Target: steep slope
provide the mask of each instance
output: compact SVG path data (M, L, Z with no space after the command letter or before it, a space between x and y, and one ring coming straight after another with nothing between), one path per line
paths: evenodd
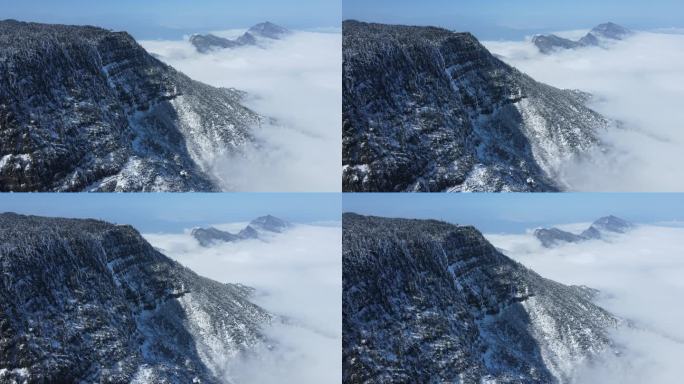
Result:
M585 287L569 287L543 278L500 253L475 229L431 220L391 219L345 214L343 218L343 382L348 383L545 383L566 383L575 364L611 346L607 331L619 323L617 319L590 301L595 292Z
M248 300L250 289L240 285L222 284L199 276L159 253L131 227L90 220L64 219L0 214L0 376L1 382L54 383L134 383L212 383L223 382L225 363L261 340L260 329L271 320L271 316Z
M346 20L343 25L343 191L555 191L564 187L557 181L559 165L569 157L576 156L597 143L596 131L608 126L606 119L584 106L588 95L554 88L537 82L494 57L470 33L455 33L439 28L370 24Z
M215 88L192 80L151 56L126 32L111 32L100 28L26 23L8 20L0 22L0 191L211 191L219 189L210 175L215 157L236 152L251 140L249 131L260 123L260 117L240 104L243 94L235 90Z
M604 23L595 27L583 37L576 41L564 38L554 35L538 35L533 37L532 42L539 50L542 54L550 54L556 51L564 49L574 49L583 47L600 46L606 46L606 42L623 40L634 33L628 29L614 23Z

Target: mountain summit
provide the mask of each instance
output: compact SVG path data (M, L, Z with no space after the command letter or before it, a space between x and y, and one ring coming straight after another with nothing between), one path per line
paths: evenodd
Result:
M191 79L150 55L128 34L87 26L72 26L0 21L0 191L216 191L221 188L211 175L216 157L238 153L252 140L251 131L260 125L261 117L241 104L244 94L233 89L215 88Z
M433 220L393 219L346 214L343 218L343 383L415 383L428 381L438 383L569 383L575 365L613 347L608 335L621 321L590 301L597 292L585 287L566 286L544 278L500 253L475 228L459 226Z
M61 383L224 383L228 362L252 351L256 344L266 340L260 330L275 317L249 301L252 289L239 285L219 283L199 276L155 250L133 227L92 220L49 218L0 213L0 309L0 382Z
M495 57L469 33L456 33L441 28L375 24L345 20L343 29L343 191L557 191L563 188L559 174L559 167L571 157L578 156L599 142L597 133L608 126L608 120L584 105L590 96L578 91L561 90L538 82Z
M561 49L572 49L591 46L603 46L606 41L614 41L623 40L634 33L628 29L614 23L605 23L597 26L580 39L575 41L554 35L537 35L533 37L532 42L538 48L541 53L548 54Z

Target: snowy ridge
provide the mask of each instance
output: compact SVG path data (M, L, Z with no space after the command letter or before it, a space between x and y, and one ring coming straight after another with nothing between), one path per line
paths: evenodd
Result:
M224 382L225 360L250 352L254 346L267 341L260 330L274 317L249 301L250 289L240 285L222 284L199 276L158 252L131 227L90 220L47 218L9 214L0 214L0 306L0 381L7 382L69 382L120 382L215 383Z
M391 219L345 214L343 220L343 383L383 383L406 382L426 382L491 383L567 383L579 363L613 347L608 333L622 322L590 301L596 292L585 287L566 286L543 278L500 253L476 230L432 220Z
M561 90L537 82L493 56L470 33L455 33L440 28L374 24L345 20L343 27L343 191L556 191L566 188L559 176L559 165L599 145L598 132L609 127L609 121L585 106L588 95L575 91Z
M8 20L0 22L0 181L0 191L215 191L220 189L211 172L215 157L231 153L237 154L252 138L250 132L260 124L262 118L239 103L245 94L232 89L218 89L192 80L151 56L126 32L111 32L101 28L27 23Z

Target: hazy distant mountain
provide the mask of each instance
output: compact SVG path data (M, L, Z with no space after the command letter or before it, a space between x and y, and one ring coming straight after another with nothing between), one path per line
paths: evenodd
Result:
M275 318L250 301L251 289L240 285L219 283L200 276L158 252L132 227L91 220L49 218L11 214L0 214L0 323L0 383L225 383L227 363L246 353L254 353L256 344L266 340L260 330Z
M233 89L215 88L191 79L150 55L126 32L114 32L94 27L38 24L10 21L0 21L0 191L216 191L221 189L210 173L217 157L240 152L252 139L251 131L260 125L261 117L241 104L244 94Z
M565 243L575 243L595 239L601 239L604 233L625 233L635 227L632 223L614 216L610 215L597 220L579 235L575 234L555 228L539 228L534 231L534 236L541 242L543 246L549 248Z
M250 222L250 226L266 231L280 233L291 227L292 225L286 221L270 215L257 218Z
M192 230L191 234L203 247L207 247L224 242L234 242L249 239L256 239L260 238L260 231L277 233L281 233L293 226L286 221L270 215L255 218L243 229L238 234L234 234L227 231L223 231L212 227L206 228L196 228Z
M622 40L632 35L634 33L628 29L613 23L604 23L595 27L583 37L577 41L567 39L554 35L538 35L533 37L532 42L543 54L548 54L560 49L573 49L581 47L594 46L601 46L604 41L617 40Z
M343 29L343 191L556 191L561 189L558 173L561 165L569 158L580 155L598 143L597 133L608 126L608 120L584 105L590 96L581 92L558 89L538 82L493 56L470 33L455 33L441 28L375 24L345 20Z
M567 286L544 278L500 253L475 228L459 226L433 220L392 219L345 214L343 218L343 383L570 383L574 367L611 348L610 331L619 325L621 321L591 301L597 292L585 287Z
M291 33L288 29L269 22L264 22L253 26L247 31L236 39L228 39L209 34L202 35L198 34L192 35L189 40L192 45L201 53L206 53L216 49L234 48L243 46L258 45L258 38L278 40Z

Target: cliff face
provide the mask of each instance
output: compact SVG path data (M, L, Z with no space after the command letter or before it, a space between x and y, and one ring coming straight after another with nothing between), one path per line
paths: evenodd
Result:
M215 88L192 80L151 56L125 32L112 32L98 28L1 21L0 26L0 191L210 191L219 189L210 175L212 163L216 156L237 151L250 140L250 129L259 124L260 117L240 104L241 92Z
M225 363L264 338L260 333L261 327L271 321L271 315L249 301L250 289L241 285L222 284L199 276L159 253L130 226L121 226L93 220L62 219L2 214L0 218L0 357L0 382L52 383L63 382L127 383L134 382L206 383L223 382Z
M584 105L589 95L573 91L561 90L537 82L494 57L471 34L451 32L440 28L386 25L344 21L343 26L343 190L349 191L553 191L562 188L557 177L558 166L567 158L578 155L597 143L596 131L605 128L608 121Z
M585 287L566 286L543 278L500 253L475 229L429 220L389 219L346 214L343 218L343 382L348 383L381 383L450 382L473 383L564 383L570 378L574 364L610 347L607 331L619 324L617 319L590 301L595 292Z

